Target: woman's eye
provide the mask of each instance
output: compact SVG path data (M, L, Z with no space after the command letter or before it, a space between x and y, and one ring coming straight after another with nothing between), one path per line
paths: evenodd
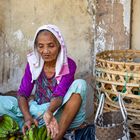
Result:
M43 45L38 45L38 48L43 48Z
M54 44L50 44L49 47L52 48L54 47Z

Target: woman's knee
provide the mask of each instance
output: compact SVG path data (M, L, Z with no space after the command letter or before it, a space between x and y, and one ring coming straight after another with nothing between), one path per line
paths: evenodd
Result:
M72 85L74 87L75 91L76 94L80 94L80 95L82 99L82 100L86 98L87 85L85 80L81 79L78 79L74 81Z
M79 88L85 90L86 90L87 86L87 84L85 80L81 79L77 79L72 83L75 85Z
M75 103L76 104L81 104L82 100L81 96L78 94L73 93L70 98L69 101L70 102L73 104Z

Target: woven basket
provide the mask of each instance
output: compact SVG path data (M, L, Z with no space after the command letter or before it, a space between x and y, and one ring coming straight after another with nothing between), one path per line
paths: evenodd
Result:
M96 66L99 68L105 68L107 70L111 70L125 72L135 72L137 73L140 69L140 63L138 63L140 60L140 51L132 50L111 50L109 51L105 51L97 54L96 57Z
M105 51L98 54L97 53L96 60L96 88L98 92L97 96L102 92L106 94L107 99L105 103L105 111L114 111L118 109L118 107L116 103L117 96L115 96L119 93L122 94L128 114L129 121L128 121L131 133L135 139L140 138L140 51L132 50L112 50L110 51ZM97 103L98 102L94 103L97 104Z

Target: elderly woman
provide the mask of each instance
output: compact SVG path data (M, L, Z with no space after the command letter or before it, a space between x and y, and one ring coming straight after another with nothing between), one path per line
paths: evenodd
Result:
M35 118L40 114L34 114L30 112L30 105L28 100L31 94L34 87L35 87L35 102L37 103L38 107L42 105L47 103L49 105L44 108L43 113L44 113L43 118L45 122L48 132L54 140L61 140L65 134L67 130L77 128L82 125L85 120L85 115L86 93L86 82L83 80L75 80L74 82L74 77L76 69L76 64L72 59L67 56L66 46L61 33L59 29L54 25L44 25L37 29L35 34L34 41L34 45L33 52L27 55L28 62L26 66L24 75L21 82L17 95L18 95L18 104L24 118L24 124L22 130L24 134L27 128L29 130L32 124L38 125L38 121Z

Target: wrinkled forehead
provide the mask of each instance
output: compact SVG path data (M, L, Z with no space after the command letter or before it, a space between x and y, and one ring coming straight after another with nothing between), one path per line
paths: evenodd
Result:
M44 30L40 30L37 34L35 40L35 44L39 43L38 42L38 38L41 36L50 36L55 42L59 42L55 36L52 32L46 29L42 29Z

